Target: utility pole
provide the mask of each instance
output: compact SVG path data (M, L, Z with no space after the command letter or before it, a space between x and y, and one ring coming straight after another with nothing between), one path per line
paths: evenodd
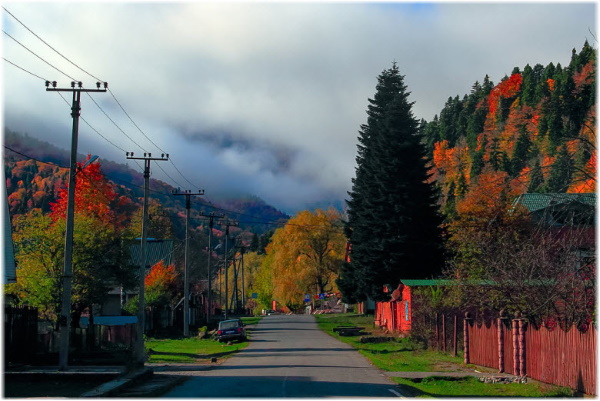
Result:
M231 226L238 226L238 222L227 219L225 222L226 229L225 234L225 277L225 313L224 318L227 319L228 313L228 267L227 256L228 250L229 228Z
M144 170L144 179L145 183L144 190L142 229L141 246L140 250L141 254L139 272L139 278L138 313L137 312L138 324L138 329L136 333L136 338L133 355L133 362L134 366L139 367L144 366L145 360L144 335L145 325L145 274L147 259L146 245L148 212L149 186L150 170L150 163L152 160L157 161L168 161L169 155L161 154L161 158L153 158L150 153L144 153L144 157L134 157L134 152L126 152L127 159L138 160L144 160L145 167Z
M208 215L203 213L199 216L209 218L209 225L208 248L207 273L208 284L207 305L207 310L206 314L207 318L207 328L210 324L211 311L212 301L212 279L211 262L212 250L211 245L212 233L215 219L219 220L225 216L223 214L215 215L215 212L210 212Z
M186 198L186 231L185 250L184 273L184 308L183 331L183 337L189 337L189 266L189 232L190 206L190 197L204 195L204 190L200 190L196 193L192 193L189 189L181 193L172 192L174 196L184 195Z
M244 283L244 262L243 257L245 252L246 246L242 245L238 245L234 247L240 250L240 255L238 259L234 259L233 269L234 277L234 288L232 296L232 303L234 302L236 312L239 312L239 308L244 309L245 296ZM241 291L238 287L238 283L240 276L241 272ZM242 244L242 240L238 238L239 239L235 242L240 241L239 243ZM241 306L240 303L240 291L241 293ZM239 261L236 266L235 260Z
M242 308L244 311L244 315L245 313L245 307L246 301L245 290L244 269L244 255L245 251L248 247L241 245L238 248L240 249L241 257L241 276L242 286L241 290L242 296Z
M70 327L71 323L72 272L72 256L73 240L74 218L74 207L76 180L76 164L78 137L79 118L81 109L80 104L81 92L107 92L107 82L102 83L105 88L101 89L101 83L97 81L96 85L97 89L84 89L81 82L71 82L71 88L57 88L57 82L46 81L46 91L55 92L72 92L72 110L71 115L73 120L69 179L66 218L65 244L64 253L63 275L62 279L63 285L61 312L59 319L60 342L59 345L59 370L66 370L68 364Z

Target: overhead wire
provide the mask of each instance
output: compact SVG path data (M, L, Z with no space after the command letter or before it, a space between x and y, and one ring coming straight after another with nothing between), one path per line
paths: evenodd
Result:
M35 33L6 8L2 7L7 13L32 34L43 43L71 64L97 81L106 82L93 75L69 59ZM144 137L163 153L167 153L150 139L133 119L118 100L112 91L109 88L108 91L117 104L128 118ZM128 135L108 114L89 93L88 96L113 125L132 142L148 153L150 153ZM203 206L233 214L250 217L254 219L265 220L264 223L256 222L258 224L275 224L280 225L281 223L263 218L229 210L205 203L203 203ZM77 82L77 80L59 69L41 57L3 30L4 33L32 54L62 74ZM86 120L80 117L93 131L110 144L120 150L125 151L124 149L113 142L103 135ZM178 168L169 156L169 160L181 177L194 188L200 187L193 184ZM4 58L8 62L14 66L35 77L45 81L47 80ZM164 170L162 166L158 165L164 174L173 182L180 187L184 187L179 183ZM137 160L133 160L138 166L143 171ZM172 195L156 191L152 191L166 195ZM67 100L61 95L64 101L69 104ZM132 183L127 184L134 185Z
M107 82L98 78L72 61L47 42L40 36L28 27L4 6L1 7L23 27L60 56L74 66L89 76L98 81L106 83ZM132 118L111 90L107 88L111 96L126 116L145 138L163 153L167 153L152 140L139 126ZM198 188L199 186L192 183L180 170L175 164L172 158L168 158L171 164L182 178L194 188ZM38 56L15 39L13 39L37 57L63 74L76 81L75 79L69 76ZM94 101L94 102L114 125L129 138L120 127L119 128L116 124L100 106ZM181 187L177 182L161 168L165 175L176 184ZM137 145L142 149L148 153L143 147L132 140ZM93 97L88 94L88 95L93 101ZM7 32L4 33L13 38Z
M96 80L102 82L106 82L94 76L70 60L52 46L45 41L38 35L29 28L7 9L3 6L1 7L22 26L37 38L43 43L67 61L80 70Z
M76 79L72 77L53 65L24 45L4 30L2 30L3 33L10 38L15 42L21 46L26 50L46 64L48 65L60 73L71 79L73 81L77 81Z
M5 61L19 69L31 75L44 81L48 81L44 78L43 78L36 74L31 72L20 66L12 62L4 57L2 57L4 60Z

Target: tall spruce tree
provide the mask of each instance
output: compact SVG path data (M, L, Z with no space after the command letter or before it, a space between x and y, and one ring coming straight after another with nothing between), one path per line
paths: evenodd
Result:
M418 131L418 122L412 114L412 102L408 101L409 92L395 62L391 68L383 71L379 77L374 98L369 100L367 124L360 126L356 173L348 201L348 220L345 229L352 246L350 260L342 268L338 282L339 287L348 302L362 301L369 297L375 300L385 300L390 297L382 291L384 284L395 286L403 279L422 279L434 277L440 273L443 261L443 252L441 230L442 217L437 206L438 194L433 184L427 182L428 178L426 152Z

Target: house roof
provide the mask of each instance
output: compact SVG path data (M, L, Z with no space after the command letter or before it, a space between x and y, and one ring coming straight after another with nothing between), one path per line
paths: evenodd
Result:
M402 279L401 282L405 285L410 287L421 286L427 286L448 285L454 285L457 283L451 280L435 279Z
M163 240L159 240L151 238L146 238L146 253L147 255L146 266L152 266L162 260L166 265L170 265L173 257L174 241L169 239ZM130 262L132 265L139 266L141 262L141 241L138 237L137 241L130 245L130 253L131 257Z
M530 213L534 213L552 206L553 207L560 205L566 205L574 202L595 208L596 204L596 193L525 193L516 198L513 204L513 209L519 204L527 208Z
M449 286L470 284L471 285L489 285L494 286L499 284L497 282L490 280L475 280L463 282L457 280L439 279L404 279L400 282L408 287L429 286ZM556 280L552 278L548 278L546 279L538 279L526 280L524 284L535 286L539 286L556 285Z

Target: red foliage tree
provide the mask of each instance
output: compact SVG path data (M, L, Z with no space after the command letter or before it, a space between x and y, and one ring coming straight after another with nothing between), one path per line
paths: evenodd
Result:
M111 204L117 197L113 184L108 181L101 171L99 162L91 163L84 168L83 165L90 159L91 155L88 155L87 159L82 163L77 163L77 178L75 194L75 213L80 213L97 218L106 223L114 223L115 219L115 213L111 208ZM58 193L58 198L56 202L51 203L51 216L53 220L64 219L66 214L68 195L68 187L62 187Z

